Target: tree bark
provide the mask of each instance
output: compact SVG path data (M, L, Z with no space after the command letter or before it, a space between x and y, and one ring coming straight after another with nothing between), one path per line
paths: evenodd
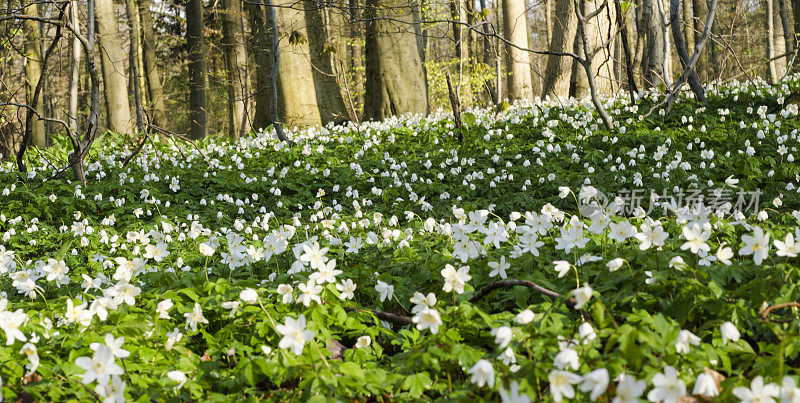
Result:
M143 66L141 74L145 80L148 93L150 111L152 124L164 128L168 127L165 115L165 109L163 91L156 58L156 44L154 32L154 26L151 11L151 0L138 0L139 13L142 31L142 52Z
M527 20L525 0L502 0L503 32L504 37L515 46L508 44L504 46L505 65L508 74L506 84L506 91L508 99L531 99L533 95L532 90L530 59L530 53L519 48L528 49L528 43Z
M304 0L305 10L305 17L307 29L313 80L320 117L322 125L330 122L342 123L348 120L348 113L342 95L342 91L333 69L332 56L337 51L333 44L331 33L326 28L330 24L325 24L324 15L324 8L315 0Z
M223 32L223 51L225 56L228 115L228 134L233 140L237 140L241 136L250 132L249 105L249 99L250 81L247 69L247 57L242 19L241 0L223 0L222 22Z
M125 62L126 57L123 51L122 43L118 29L118 24L114 9L113 0L96 0L96 18L98 38L101 49L100 53L102 65L104 89L107 111L107 118L110 130L126 134L134 132L134 122L132 121L129 103Z
M31 123L31 145L44 149L47 145L47 137L44 120L39 119L39 116L44 116L44 104L42 95L36 98L35 106L33 103L34 93L42 75L42 65L43 59L42 47L40 37L40 23L33 20L25 20L23 24L25 35L24 47L25 57L25 82L27 103L35 109L37 115ZM39 16L38 8L36 3L29 3L23 10L24 14L31 16Z
M577 21L575 13L573 0L556 0L556 6L554 24L551 41L548 48L550 52L573 52L577 29ZM543 96L557 97L563 100L569 96L571 74L573 62L573 58L557 55L548 55L545 72Z
M189 58L189 84L190 90L189 109L189 136L193 139L203 139L207 134L206 94L207 84L207 71L205 65L205 55L203 31L203 0L188 0L186 6L186 12L187 30L186 35Z
M365 99L365 119L378 120L391 116L404 114L409 112L427 114L429 110L424 72L416 41L414 25L418 25L411 10L415 6L411 1L403 0L400 5L396 1L380 0L366 0L366 76Z

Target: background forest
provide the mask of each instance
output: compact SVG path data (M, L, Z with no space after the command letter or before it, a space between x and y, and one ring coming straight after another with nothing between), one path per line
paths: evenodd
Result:
M211 1L95 0L91 17L86 1L56 1L4 0L0 13L0 118L4 156L18 150L28 111L49 119L31 119L31 144L44 148L68 126L77 133L89 113L91 81L80 33L87 33L87 18L95 19L97 50L91 53L101 75L98 127L123 134L149 132L183 134L197 139L211 132L236 138L277 121L291 127L380 119L409 112L424 113L451 106L446 78L450 76L454 98L462 107L496 105L503 99L532 99L537 96L584 97L589 94L589 82L580 61L567 54L584 55L575 7L583 8L587 50L593 54L591 70L598 95L609 95L617 91L653 87L668 88L683 70L671 32L669 1L639 0L633 3L592 0L421 1L391 0L348 1L218 0ZM701 83L727 79L754 80L757 76L774 83L783 76L794 57L798 5L785 0L715 2L716 20L695 68ZM690 55L705 27L709 5L704 0L680 1L678 23ZM40 77L44 77L35 105L33 99Z

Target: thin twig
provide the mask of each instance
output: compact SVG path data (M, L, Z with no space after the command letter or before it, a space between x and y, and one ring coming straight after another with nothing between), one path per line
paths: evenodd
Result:
M785 308L790 307L800 307L800 303L796 302L787 302L789 303L784 303L771 306L770 306L766 309L764 311L761 315L762 319L767 319L769 315L773 310Z

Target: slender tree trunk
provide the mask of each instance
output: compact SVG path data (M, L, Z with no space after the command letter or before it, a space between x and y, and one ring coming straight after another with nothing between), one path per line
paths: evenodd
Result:
M670 5L670 20L669 24L671 28L677 51L682 66L685 70L689 64L690 57L686 49L680 29L681 22L680 19L680 4L681 0L671 0ZM688 78L681 77L680 79L688 82L698 101L704 104L707 104L704 91L696 75L693 70L693 65L688 70Z
M163 91L156 58L156 44L154 32L154 26L151 11L151 0L138 0L139 14L141 22L142 32L142 54L143 64L142 75L145 79L151 113L150 120L155 126L162 127L168 127L165 115L165 109Z
M43 57L42 48L40 37L40 23L32 20L25 20L23 24L25 35L24 47L25 55L25 77L27 101L30 104L34 96L34 92L41 77ZM31 144L42 149L47 146L47 137L45 125L45 121L39 119L39 116L35 116L32 121L31 140ZM35 105L31 104L30 106L34 108L37 114L44 116L44 104L43 97L39 96L36 101ZM33 16L39 16L36 3L30 3L25 6L23 11L26 15Z
M480 29L487 34L483 36L483 62L487 69L488 68L493 65L492 50L492 45L491 38L488 34L492 32L493 28L489 21L488 12L488 0L481 0L481 11L487 10L484 13L484 19ZM494 89L494 84L491 79L485 81L485 83L489 97L493 104L497 104L499 101L496 96L496 92Z
M281 140L291 145L294 143L283 133L283 126L279 119L278 110L278 85L279 71L281 64L281 58L282 58L279 39L278 18L275 11L276 8L272 0L264 0L266 4L266 19L270 34L271 52L273 57L272 68L269 75L270 83L269 89L271 98L270 102L271 106L271 123L275 131L277 136Z
M333 45L332 36L324 19L324 11L316 0L304 0L305 8L305 20L307 28L312 74L321 121L322 125L331 122L341 123L348 120L348 113L342 95L342 91L335 75L331 55L336 51Z
M107 109L107 118L110 129L119 133L134 133L134 127L129 104L125 60L126 59L118 29L118 24L114 9L113 0L96 0L96 18L99 43L101 48L100 52L103 75L104 90Z
M132 86L131 90L134 95L134 102L135 108L137 133L146 135L144 124L143 107L143 102L141 94L140 78L139 69L140 65L137 60L137 56L140 50L138 46L139 29L135 26L135 22L139 19L132 17L137 14L135 0L130 0L126 2L126 15L128 19L131 36L129 43L129 65L131 73L131 80Z
M791 28L789 25L786 0L777 0L779 7L779 15L783 32L783 35L785 43L785 53L787 53L785 60L785 64L788 69L788 64L790 63L792 56L790 55L794 52L795 46L795 42L793 38L793 33Z
M774 50L776 59L774 62L778 80L779 82L786 70L785 58L779 56L786 54L785 40L784 42L785 37L780 14L780 8L783 1L777 0L773 0L773 24L775 28L774 38L773 36Z
M582 66L585 73L592 102L604 125L608 131L613 130L613 124L610 117L600 101L595 82L595 68L592 66L595 52L588 48L590 41L588 37L586 28L588 21L584 10L586 10L586 0L582 0L578 3L576 0L577 27L578 47L580 47L585 57L581 63L576 63Z
M627 15L623 14L620 2L620 0L614 0L617 22L617 24L620 28L620 32L622 59L624 63L624 68L626 75L627 83L626 87L630 92L631 102L635 102L636 96L637 88L633 72L633 63L628 38L628 20ZM622 75L620 71L620 80Z
M645 71L646 59L645 49L647 41L647 20L645 19L644 6L639 3L634 10L635 42L633 53L633 58L632 67L640 72L636 77L638 85L648 86L643 79Z
M142 34L140 16L138 10L138 0L127 0L126 3L130 10L129 26L130 28L130 39L133 47L138 77L136 84L141 91L140 94L140 98L143 108L147 104L146 97L144 94L144 90L146 87L146 81L144 75L140 73L143 71L143 58L141 40ZM131 81L131 88L133 88L133 81Z
M80 70L82 47L81 42L73 32L71 44L71 67L69 87L69 115L67 119L70 129L74 132L78 132L78 98L80 75ZM77 2L70 4L69 18L74 29L79 30L80 26L78 18L78 7Z
M699 41L699 37L703 30L707 13L707 7L703 0L692 0L693 15L694 17L693 24L695 35L695 41L690 45L694 48ZM696 68L696 72L700 81L705 83L708 79L708 59L707 52L703 52L699 57Z
M711 29L709 38L708 38L710 47L707 60L707 72L710 77L708 79L716 80L719 76L720 72L719 49L716 42L717 38L719 38L719 24L714 24ZM710 4L713 0L706 0L706 5ZM709 10L708 5L705 9Z
M363 25L360 21L362 7L360 5L358 0L348 0L348 4L352 20L348 22L349 32L349 51L351 66L353 73L352 87L356 95L355 100L356 105L361 106L359 109L363 115L364 95L364 73L363 51L362 47L363 39Z
M792 8L794 25L793 42L793 48L795 52L800 46L800 0L792 0ZM791 67L793 72L800 71L800 61L795 58L794 62Z
M203 0L188 0L186 6L186 14L187 28L186 35L189 57L189 84L190 88L189 111L189 134L191 139L203 139L207 133L206 95L207 83L207 71L205 65L205 55L203 31Z
M777 83L777 73L775 60L773 60L775 53L775 35L773 11L773 0L765 0L766 24L766 46L767 64L766 62L767 78L771 84Z
M244 32L242 20L241 0L223 0L222 22L223 32L223 49L226 68L225 72L228 100L228 135L235 140L250 131L250 119L248 119L249 76L246 69L247 61L247 56L245 48Z
M403 114L409 112L427 114L429 111L424 70L416 43L414 25L419 23L415 21L412 10L415 4L408 1L398 5L396 1L390 2L386 0L366 0L366 74L365 119L379 120L390 116Z
M573 52L577 29L577 21L575 13L573 0L556 0L556 7L552 39L549 46L549 52ZM570 82L572 71L573 59L567 56L553 55L548 55L545 72L543 96L549 96L563 99L569 96Z
M503 28L504 37L511 43L504 46L505 65L508 73L507 82L507 95L509 99L532 99L532 88L530 64L530 53L523 49L528 49L528 40L526 6L524 0L502 0Z
M685 41L686 46L693 48L695 41L694 21L694 17L692 12L693 6L693 0L682 0L682 8L683 18L682 25Z

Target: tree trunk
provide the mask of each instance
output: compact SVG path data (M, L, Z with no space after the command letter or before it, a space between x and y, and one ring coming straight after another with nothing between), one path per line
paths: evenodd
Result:
M715 39L719 37L719 31L718 24L713 24L710 33L710 37L708 38L710 47L707 60L707 71L710 80L716 80L719 76L720 72L719 49ZM707 0L705 4L710 4L713 0ZM708 6L705 7L708 11Z
M129 66L131 73L131 91L134 96L134 102L136 118L136 128L138 134L144 134L146 140L147 133L144 124L143 101L141 93L142 93L140 83L141 83L139 71L141 65L136 56L140 54L139 41L138 41L140 30L134 23L139 20L133 16L138 14L134 0L130 0L125 3L126 7L126 16L128 20L130 33L129 48Z
M27 102L30 104L34 96L34 92L41 77L43 57L41 41L40 40L40 23L32 20L25 20L23 25L25 33L24 49L25 55L25 72L26 94ZM39 116L35 116L32 121L31 140L31 144L42 149L47 146L47 136L45 128L45 121L39 119ZM39 15L36 3L30 3L24 7L23 11L26 15L35 16ZM36 110L36 114L44 116L44 107L43 96L39 96L36 101L35 105L30 105Z
M424 70L416 42L414 25L418 25L411 10L415 6L412 2L404 0L403 7L398 7L397 1L377 0L366 0L366 66L365 119L379 120L390 116L408 113L429 113Z
M773 10L773 0L765 0L766 24L766 51L767 59L766 68L768 81L772 84L777 83L777 73L775 61L773 59L775 55L775 43L774 45L775 37L774 21Z
M305 10L305 19L307 28L310 53L310 60L319 112L322 125L330 122L341 123L348 120L348 113L342 95L342 91L335 75L331 57L336 51L332 41L332 34L325 28L330 24L325 24L324 15L324 10L316 0L304 0Z
M552 39L549 45L549 52L573 52L577 28L577 20L574 9L574 4L572 0L556 0L556 7ZM569 96L570 82L572 71L573 60L570 56L548 55L545 72L543 96L549 96L563 99Z
M104 89L107 111L107 118L110 130L126 134L134 132L134 123L131 118L131 113L128 98L128 93L125 63L126 59L118 29L118 24L114 9L113 0L96 0L96 17L98 37L101 49L100 53L102 65Z
M485 10L481 27L482 31L486 33L483 37L483 58L482 60L487 69L491 67L493 63L491 37L487 34L493 31L493 27L488 20L488 0L481 0L481 11ZM499 101L496 96L496 92L494 89L494 84L490 78L485 81L489 98L493 104L497 104Z
M277 0L275 12L279 38L279 54L278 87L279 91L278 110L286 126L307 126L320 125L322 121L320 114L312 67L310 63L311 56L305 18L304 11L288 7L295 3L291 0Z
M795 42L793 38L794 34L789 24L787 10L787 0L777 0L779 8L779 14L785 45L785 53L787 54L784 65L788 68L792 58L792 54L795 48Z
M664 67L665 63L665 40L662 28L662 20L659 13L658 0L643 0L642 19L646 25L645 33L646 37L643 60L642 61L643 79L646 87L652 87L666 83L665 71Z
M683 20L681 25L683 30L685 41L686 46L693 49L695 42L694 17L692 11L693 5L692 0L682 0L682 6Z
M80 76L80 68L82 48L81 42L73 32L71 46L71 67L69 87L69 103L68 110L69 116L67 117L68 125L71 131L78 132L78 96ZM76 3L71 3L69 14L70 21L75 30L79 30L80 26L78 18L78 7Z
M800 34L800 0L792 0L792 6L794 26L793 41L793 49L796 51L800 45L800 41L798 41ZM800 71L800 61L796 60L796 57L791 67L793 72Z
M162 85L158 69L156 58L156 44L154 32L154 26L151 11L151 0L138 0L139 14L141 22L142 34L142 52L143 66L141 74L145 80L148 93L149 105L151 112L150 121L156 126L165 128L169 126L166 121L164 99Z
M669 24L671 28L676 47L677 54L679 55L680 61L684 71L679 79L684 82L688 82L698 101L704 104L707 103L705 96L704 90L693 70L693 66L689 67L690 57L687 51L680 28L681 22L679 17L681 13L679 9L681 0L671 0L670 5L670 20ZM687 74L689 76L682 77ZM679 85L676 82L676 87Z
M503 35L511 44L507 43L504 47L505 64L508 75L506 83L506 91L508 99L532 99L532 89L530 59L530 53L523 49L528 49L528 40L526 6L524 0L502 0L503 28Z
M633 20L635 28L635 43L633 51L633 56L632 67L639 70L641 72L636 76L637 84L647 87L643 79L645 60L645 47L647 40L646 31L647 33L647 21L645 20L644 7L643 5L637 5L634 9L635 14Z
M581 2L586 8L583 12L586 16L602 7L602 11L584 23L585 34L588 41L586 48L594 54L591 64L596 93L600 95L611 95L615 90L615 84L613 68L613 55L609 46L603 46L616 31L614 22L616 18L613 8L603 0L582 0ZM591 90L588 79L583 69L577 67L576 71L577 75L575 82L575 97L582 98L590 94ZM580 45L577 50L582 51L584 46Z
M206 95L207 83L207 71L205 65L205 56L203 30L203 0L188 0L186 6L186 15L187 27L186 36L189 58L189 67L188 71L190 92L189 107L189 136L193 139L203 139L207 133Z
M695 35L695 40L689 45L693 48L697 45L700 35L704 29L707 12L707 7L703 0L692 0L693 15L694 17L693 24ZM696 72L700 81L705 83L708 79L708 59L707 52L703 52L699 57L696 68Z
M247 58L242 17L241 0L223 0L222 22L223 32L223 49L226 68L225 74L226 78L228 111L228 134L234 141L241 136L250 132L250 119L248 115L250 81L247 69Z
M130 33L130 39L133 48L138 76L136 84L141 91L140 97L143 108L147 103L144 93L144 89L146 88L146 81L144 75L140 73L143 71L143 58L141 42L141 25L140 16L138 12L138 4L137 0L127 0L127 6L130 10L130 17L129 21ZM133 88L133 83L131 80L131 88Z
M258 130L267 128L271 123L271 98L269 88L270 83L269 74L274 65L271 53L271 44L270 39L272 34L267 23L266 7L259 4L246 3L245 8L247 9L250 19L249 24L251 29L252 39L253 56L255 63L255 77L256 81L254 91L255 108L254 112L252 125L254 129Z

